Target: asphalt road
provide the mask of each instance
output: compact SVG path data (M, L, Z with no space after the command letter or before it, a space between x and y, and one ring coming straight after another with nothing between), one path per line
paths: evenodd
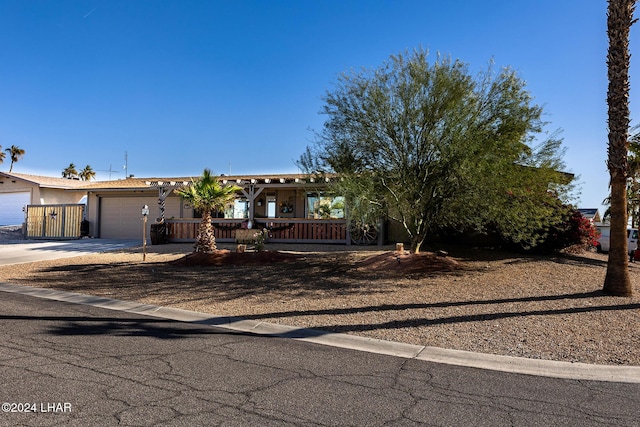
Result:
M128 425L193 426L197 425L254 426L363 426L640 426L640 384L550 378L455 366L326 346L298 340L253 335L213 326L183 322L0 291L0 403L0 426L33 425Z
M143 244L140 240L94 239L79 239L75 240L45 241L35 240L4 242L0 245L0 265L5 265L72 257L120 249Z

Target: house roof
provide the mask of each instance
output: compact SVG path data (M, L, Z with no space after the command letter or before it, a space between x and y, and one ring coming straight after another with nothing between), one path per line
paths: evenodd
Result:
M579 208L578 210L585 218L590 219L596 222L600 222L600 218L599 211L597 208Z
M196 177L161 177L131 178L107 181L85 182L81 188L88 191L103 190L147 189L161 187L165 186L176 187L187 185L191 182L198 179L197 175ZM301 184L313 182L324 182L329 178L311 178L307 175L303 174L279 174L277 175L233 175L228 176L222 175L217 178L224 184L234 184L242 186L248 184Z
M17 179L46 188L72 189L89 191L104 190L141 190L162 187L178 187L186 185L193 181L198 179L198 176L190 177L154 177L138 178L132 177L124 179L103 181L84 181L73 179L16 173L0 172L0 179ZM331 175L320 178L302 174L270 174L266 175L222 175L217 178L224 184L235 184L241 186L252 184L271 185L296 185L310 183L320 183L327 182L335 176Z
M85 184L82 189L90 191L95 190L107 190L130 189L144 189L151 188L150 180L158 180L158 178L125 178L127 179L104 181L98 181ZM190 182L190 178L165 178L164 181L178 181L176 180Z
M75 179L61 178L44 176L16 173L0 172L0 178L17 179L37 185L42 188L76 189L81 189L88 183Z

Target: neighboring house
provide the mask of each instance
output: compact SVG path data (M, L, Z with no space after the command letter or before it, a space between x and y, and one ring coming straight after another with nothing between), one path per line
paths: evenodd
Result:
M57 178L17 173L0 172L0 225L22 225L25 221L25 206L30 205L75 204L80 203L86 194L86 190L77 189L87 184L76 179Z
M584 217L588 219L593 223L597 223L597 224L601 223L601 219L598 208L579 208L578 210Z
M282 174L280 175L222 176L218 178L224 184L233 184L242 188L233 205L229 205L224 211L215 213L214 225L217 241L235 241L235 230L250 227L258 229L268 228L271 242L308 242L345 243L350 242L347 231L342 198L329 195L326 191L329 178L317 180L301 174ZM166 223L169 241L194 241L200 214L174 193L175 189L189 184L193 178L186 177L170 178L130 178L122 180L87 183L83 188L87 193L87 216L90 236L106 238L142 238L142 209L145 205L150 208L145 235L150 238L151 225L155 223Z

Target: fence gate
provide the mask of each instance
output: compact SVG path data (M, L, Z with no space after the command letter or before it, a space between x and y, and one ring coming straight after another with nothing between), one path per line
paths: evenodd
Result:
M85 205L81 204L60 204L56 205L27 205L26 232L27 239L77 239L81 237L81 226L84 216Z

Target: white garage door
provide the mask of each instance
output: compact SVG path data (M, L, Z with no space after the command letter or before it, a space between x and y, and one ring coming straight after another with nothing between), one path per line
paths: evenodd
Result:
M155 220L158 215L158 197L128 197L108 198L106 197L101 199L100 208L100 237L105 238L132 239L138 239L142 240L142 228L143 224L141 210L145 204L149 206L150 213L147 219L147 239L150 235L150 226Z
M21 225L24 221L24 213L23 208L30 203L30 192L17 192L13 193L0 193L0 226L7 225Z

